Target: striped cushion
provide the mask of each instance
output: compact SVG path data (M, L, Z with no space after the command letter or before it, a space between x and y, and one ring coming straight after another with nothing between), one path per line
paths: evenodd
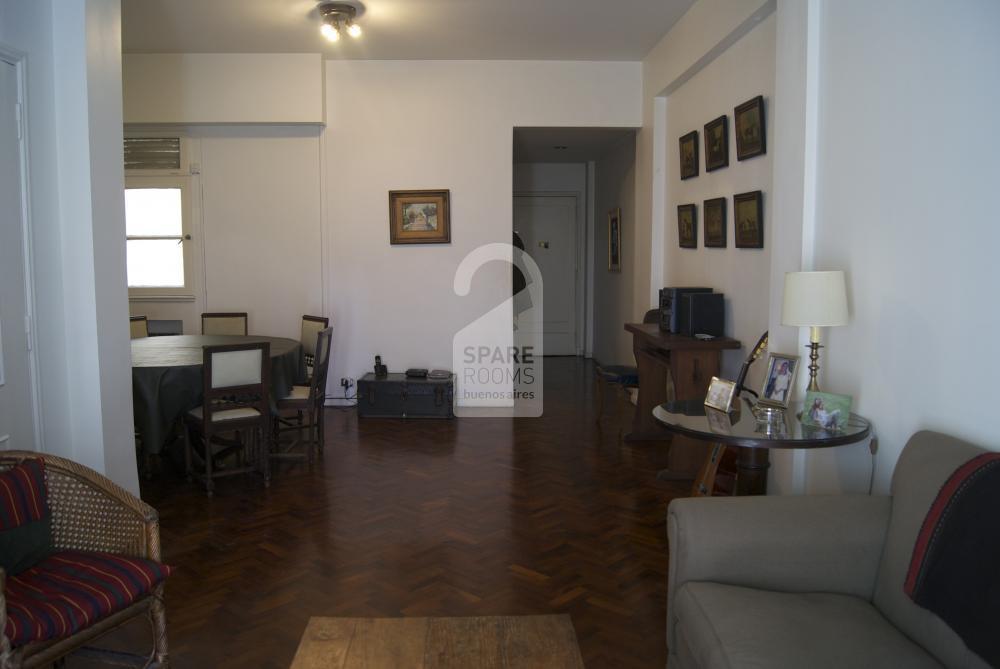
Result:
M14 646L69 636L105 617L127 607L149 593L170 574L170 567L148 560L103 553L75 551L59 551L31 568L8 580L6 584L7 619L4 633Z
M47 501L44 466L40 459L27 459L16 466L0 474L0 531L14 529L29 522L41 520L47 517L49 512Z

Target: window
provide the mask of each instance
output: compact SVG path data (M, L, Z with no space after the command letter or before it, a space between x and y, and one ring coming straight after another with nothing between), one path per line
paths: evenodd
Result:
M129 290L132 295L189 297L193 295L191 276L192 270L187 179L171 177L126 178L125 198L127 267L127 278Z

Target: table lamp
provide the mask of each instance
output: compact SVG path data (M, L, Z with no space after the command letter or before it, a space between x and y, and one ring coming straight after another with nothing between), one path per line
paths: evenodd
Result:
M817 380L821 327L841 326L848 324L848 313L845 276L843 271L810 271L785 273L784 296L781 321L784 326L810 327L810 382L807 390L819 391Z

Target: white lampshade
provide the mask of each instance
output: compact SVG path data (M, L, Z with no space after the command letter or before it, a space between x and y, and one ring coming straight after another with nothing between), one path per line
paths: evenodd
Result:
M791 326L821 327L842 326L848 324L848 312L845 277L843 271L812 271L785 273L782 325Z

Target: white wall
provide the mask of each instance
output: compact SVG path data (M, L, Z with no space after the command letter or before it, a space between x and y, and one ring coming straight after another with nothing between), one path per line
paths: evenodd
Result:
M293 54L127 54L124 59L123 79L125 100L124 119L129 124L178 124L239 123L320 124L324 122L322 60L320 54L297 53Z
M919 428L938 429L996 449L1000 442L991 420L999 367L991 348L993 335L1000 330L1000 312L995 308L1000 269L996 259L1000 230L996 223L995 189L1000 180L1000 138L988 120L1000 101L1000 5L990 0L969 0L951 4L889 0L878 3L844 0L821 4L820 37L818 172L815 242L815 268L847 270L852 315L850 326L830 329L821 361L823 388L854 395L857 411L873 419L881 439L876 478L878 489L885 490L896 459L907 438ZM812 489L833 487L848 474L841 460L812 459L808 467Z
M138 491L132 428L124 248L124 208L122 192L122 146L120 34L120 6L113 0L61 0L55 13L49 0L5 0L1 40L27 53L29 101L26 120L29 140L31 225L35 260L35 280L43 427L40 446L47 452L63 455L105 473L125 487Z
M765 96L765 129L770 130L770 109L774 88L775 17L771 15L670 94L666 100L666 152L664 182L666 218L663 258L664 264L663 284L670 286L707 286L725 294L726 334L741 340L747 348L768 328L770 268L770 206L772 162L770 153L742 161L737 160L734 126L734 107L758 95ZM764 249L739 249L735 247L734 194L763 190L764 210ZM723 115L728 117L729 166L709 172L705 171L704 124ZM727 248L705 248L703 201L717 197L726 198ZM678 138L697 129L699 146L699 176L682 181L679 174ZM698 249L683 249L678 247L677 205L696 204L698 227ZM746 351L724 351L722 372L728 378L735 378ZM763 365L756 365L751 386L757 385L763 374Z
M485 267L474 280L470 297L458 298L451 289L455 270L465 255L482 244L510 241L512 213L512 130L515 126L636 127L640 116L640 69L637 63L457 61L327 61L326 175L324 186L329 207L325 217L331 277L328 284L330 310L340 326L335 344L331 384L343 376L357 377L370 369L378 352L393 371L414 367L452 367L452 335L507 297L509 290L509 267ZM448 187L451 191L452 244L436 246L389 246L388 190Z
M594 272L594 336L593 357L602 364L634 364L631 336L624 330L624 323L641 321L645 310L635 311L633 298L637 251L634 241L636 232L635 179L635 136L630 135L604 153L595 163L595 219L592 248ZM608 267L608 212L616 208L621 208L621 272L609 272Z

